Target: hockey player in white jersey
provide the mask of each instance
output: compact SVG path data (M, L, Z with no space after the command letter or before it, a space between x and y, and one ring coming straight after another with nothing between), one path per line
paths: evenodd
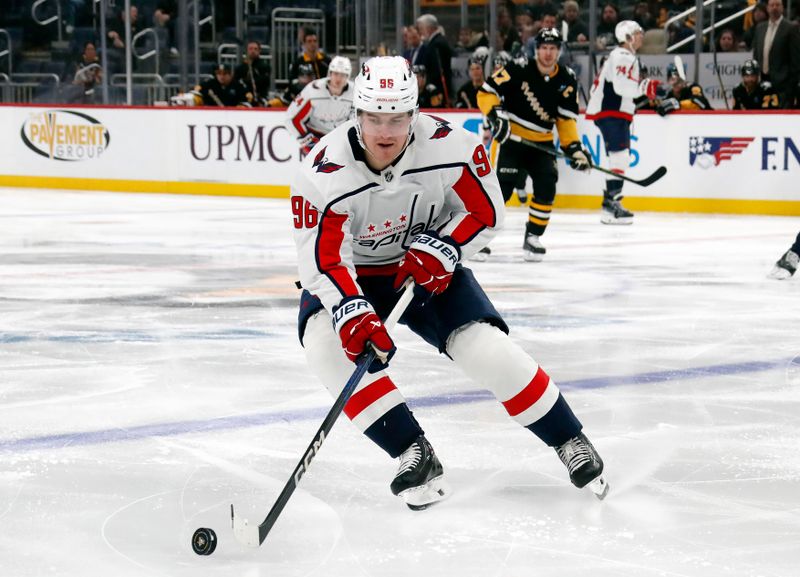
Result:
M313 81L308 84L288 107L286 125L290 133L296 137L304 155L309 153L318 140L337 126L348 120L352 114L353 94L353 86L350 80L351 66L349 59L342 56L336 56L331 60L326 78Z
M586 111L586 119L594 121L604 138L610 170L623 176L629 164L630 129L635 109L634 99L644 95L650 100L655 99L659 80L641 78L639 62L636 53L643 41L643 31L639 24L628 19L616 25L615 34L619 45L611 51L593 84L590 99ZM605 224L632 224L633 214L621 205L624 180L610 176L606 181L601 220Z
M443 466L386 369L396 347L382 322L399 298L399 286L412 277L417 297L399 321L452 360L468 375L493 392L510 416L556 450L576 487L590 486L598 495L606 495L602 461L582 431L582 426L553 381L534 360L507 336L509 329L472 274L462 263L490 241L504 222L504 205L501 190L484 148L476 136L443 119L417 112L418 83L407 61L401 57L375 57L365 63L355 81L354 104L356 117L322 138L304 162L290 190L302 291L299 316L299 334L311 367L334 396L338 396L354 369L353 362L371 346L379 355L343 410L360 431L401 464L389 488L413 509L423 509L447 496Z

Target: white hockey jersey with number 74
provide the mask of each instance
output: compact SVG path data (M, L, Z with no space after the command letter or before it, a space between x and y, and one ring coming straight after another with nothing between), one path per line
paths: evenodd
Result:
M291 204L301 283L306 290L319 297L327 310L331 311L344 297L362 294L356 280L358 275L378 272L391 275L416 235L430 229L451 237L460 247L462 261L487 245L503 224L504 204L498 181L489 161L487 153L477 136L441 118L420 113L409 146L394 163L382 171L374 171L366 164L364 151L357 139L354 121L349 121L321 139L304 161L291 187Z

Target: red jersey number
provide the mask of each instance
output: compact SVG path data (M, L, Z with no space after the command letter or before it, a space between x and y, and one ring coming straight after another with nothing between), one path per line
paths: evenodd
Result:
M318 223L318 211L310 203L300 196L293 196L291 199L291 205L293 216L293 220L294 228L298 229L305 228L315 228Z
M485 149L482 145L478 145L473 154L472 160L477 167L477 175L481 177L485 176L491 172L491 166Z

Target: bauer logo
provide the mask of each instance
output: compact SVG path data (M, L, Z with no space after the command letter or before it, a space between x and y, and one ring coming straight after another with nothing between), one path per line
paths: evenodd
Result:
M101 122L90 116L79 112L64 110L51 110L32 114L21 128L20 136L27 147L36 153L49 159L63 161L80 161L98 158L108 147L110 140L109 131Z
M689 162L690 166L697 166L704 169L709 169L729 160L734 156L741 154L749 145L754 139L754 137L690 137L689 142Z

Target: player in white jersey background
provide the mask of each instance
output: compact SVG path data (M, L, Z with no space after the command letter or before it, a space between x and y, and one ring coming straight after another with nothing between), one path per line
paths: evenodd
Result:
M463 261L488 244L504 221L504 205L500 187L483 145L475 135L445 120L417 112L418 85L408 62L401 57L376 57L365 63L354 83L355 117L321 139L303 163L290 191L302 288L298 331L310 365L332 394L337 397L354 370L353 362L371 345L380 355L345 406L344 412L365 435L401 463L390 489L414 509L425 508L446 496L443 468L421 428L386 369L396 347L381 321L398 301L400 287L408 277L414 279L416 298L399 321L455 362L470 377L493 392L510 416L554 449L567 468L572 483L604 495L603 464L562 394L541 367L508 336L509 329Z
M637 22L626 20L616 25L615 34L619 45L611 51L593 84L586 112L586 120L593 120L603 136L610 170L623 176L629 164L631 124L635 110L634 99L644 95L651 100L655 99L659 80L642 78L636 51L640 48L643 40L643 31ZM632 224L633 214L622 206L624 180L610 176L606 180L601 219L604 224Z
M331 60L326 78L315 80L306 85L300 93L288 107L286 125L289 131L297 139L303 154L308 154L320 138L350 118L352 112L353 94L353 86L350 80L351 66L349 59L342 56L336 56Z

